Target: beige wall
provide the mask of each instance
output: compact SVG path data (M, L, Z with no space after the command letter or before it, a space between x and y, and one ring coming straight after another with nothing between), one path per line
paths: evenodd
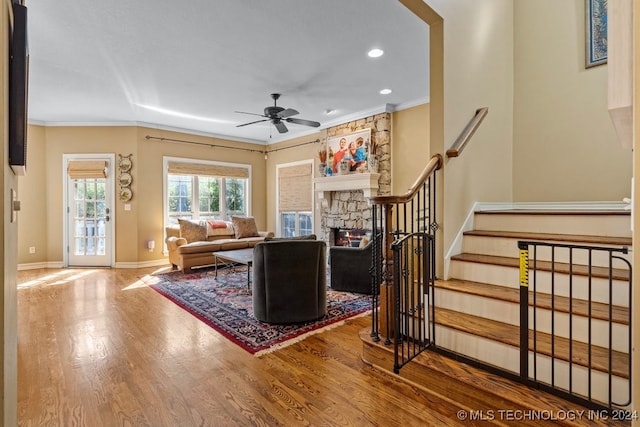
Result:
M624 197L629 197L632 171L631 149L623 149L617 139L607 108L607 65L585 69L585 0L558 1L554 0L516 0L514 10L514 69L515 73L514 114L513 197L515 201L619 201ZM544 31L539 24L544 22Z
M0 379L2 386L0 412L0 419L5 427L17 425L17 286L16 269L17 261L16 257L17 249L17 224L11 222L12 213L11 208L11 189L18 190L19 181L8 166L8 115L8 39L9 27L8 2L4 2L0 14L0 55L2 59L0 69L0 99L1 103L0 138L2 148L0 158L0 178L3 190L3 208L0 214L0 237L3 243L0 249L0 266L2 285L0 312L0 329L2 348L0 355Z
M392 194L401 194L407 191L416 180L428 162L430 155L429 115L430 111L429 104L425 104L395 112L392 116L391 158L392 162Z
M258 227L263 230L266 226L265 203L265 161L262 154L200 145L146 139L146 135L210 144L225 145L263 150L263 146L137 127L51 127L29 126L28 177L21 178L29 185L21 186L21 197L24 201L18 236L20 264L39 263L61 263L63 259L63 223L64 219L63 196L63 154L108 153L119 154L133 154L131 211L125 211L123 203L117 200L112 212L115 223L115 262L123 266L157 262L166 258L163 254L163 181L162 176L163 156L180 157L248 164L252 166L251 214L255 216ZM150 253L144 243L149 239L156 240L156 249ZM28 246L36 246L36 255L28 255ZM111 176L116 178L118 173L116 169ZM115 190L119 188L116 181Z
M267 147L141 127L47 127L30 125L29 129L28 174L23 180L20 196L23 201L19 231L19 265L55 265L63 261L63 159L63 154L111 153L124 155L133 154L131 211L124 211L124 204L117 200L113 208L115 224L116 263L121 266L132 266L150 264L165 258L162 252L164 235L162 206L163 200L162 164L164 156L192 158L250 164L252 169L251 214L255 217L259 229L276 231L276 165L304 160L313 159L315 176L318 162L318 151L326 145L325 131L271 145ZM399 185L408 188L420 173L428 157L428 105L422 105L393 114L393 159L397 154L403 162L395 168ZM261 152L251 152L176 142L147 139L146 136L191 141L203 144L218 144L270 152L266 160ZM144 243L150 239L156 240L156 248L152 253L147 250ZM30 246L36 246L36 254L27 253ZM320 206L315 202L316 219Z
M28 126L28 150L27 173L19 178L20 185L19 192L19 198L21 202L21 210L19 217L18 234L19 238L18 247L18 258L21 263L41 263L47 261L47 234L49 215L47 208L46 187L47 178L46 173L45 128L40 126ZM28 247L36 247L36 253L30 255L28 251ZM42 191L32 191L38 188Z
M489 113L484 122L460 157L445 161L443 177L440 182L445 189L438 194L446 194L439 220L442 230L440 242L445 249L449 247L475 201L510 201L512 196L513 80L513 0L458 0L454 2L447 0L401 0L424 20L431 23L430 36L430 154L444 154L480 107L489 107ZM424 10L427 4L433 11Z

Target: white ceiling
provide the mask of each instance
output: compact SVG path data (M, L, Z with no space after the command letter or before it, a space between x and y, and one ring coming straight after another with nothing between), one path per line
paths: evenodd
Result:
M318 129L288 123L289 132L281 135L268 122L239 128L235 125L261 119L255 116L235 113L241 111L262 114L264 107L273 105L270 93L282 93L278 106L296 109L300 114L293 117L321 122L320 129L375 112L405 108L428 101L428 27L396 0L141 0L133 1L111 0L26 0L29 16L30 83L29 92L29 122L50 125L140 124L155 127L182 130L244 141L274 142L310 133ZM380 58L372 59L365 54L376 46L386 53ZM378 94L383 87L393 89L390 95ZM337 111L332 115L324 114L329 108ZM154 111L141 105L168 111Z

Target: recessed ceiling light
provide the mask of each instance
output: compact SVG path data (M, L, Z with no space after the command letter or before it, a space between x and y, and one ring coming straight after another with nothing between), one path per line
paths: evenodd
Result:
M336 110L334 109L325 109L324 112L325 115L331 115L336 113Z
M380 90L380 92L378 93L385 95L392 93L392 90L387 88Z
M374 48L368 52L368 56L372 58L377 58L383 55L384 54L383 50L376 48Z

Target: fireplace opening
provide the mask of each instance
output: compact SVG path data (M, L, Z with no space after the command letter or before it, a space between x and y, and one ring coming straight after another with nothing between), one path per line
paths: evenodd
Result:
M362 229L351 229L333 228L334 244L336 246L359 247L362 239L366 237L370 239L370 231Z

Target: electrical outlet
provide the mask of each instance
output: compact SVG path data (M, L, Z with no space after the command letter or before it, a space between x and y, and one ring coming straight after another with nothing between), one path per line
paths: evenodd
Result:
M30 248L29 246L29 254L35 254L36 252L36 248L35 246L31 246Z

